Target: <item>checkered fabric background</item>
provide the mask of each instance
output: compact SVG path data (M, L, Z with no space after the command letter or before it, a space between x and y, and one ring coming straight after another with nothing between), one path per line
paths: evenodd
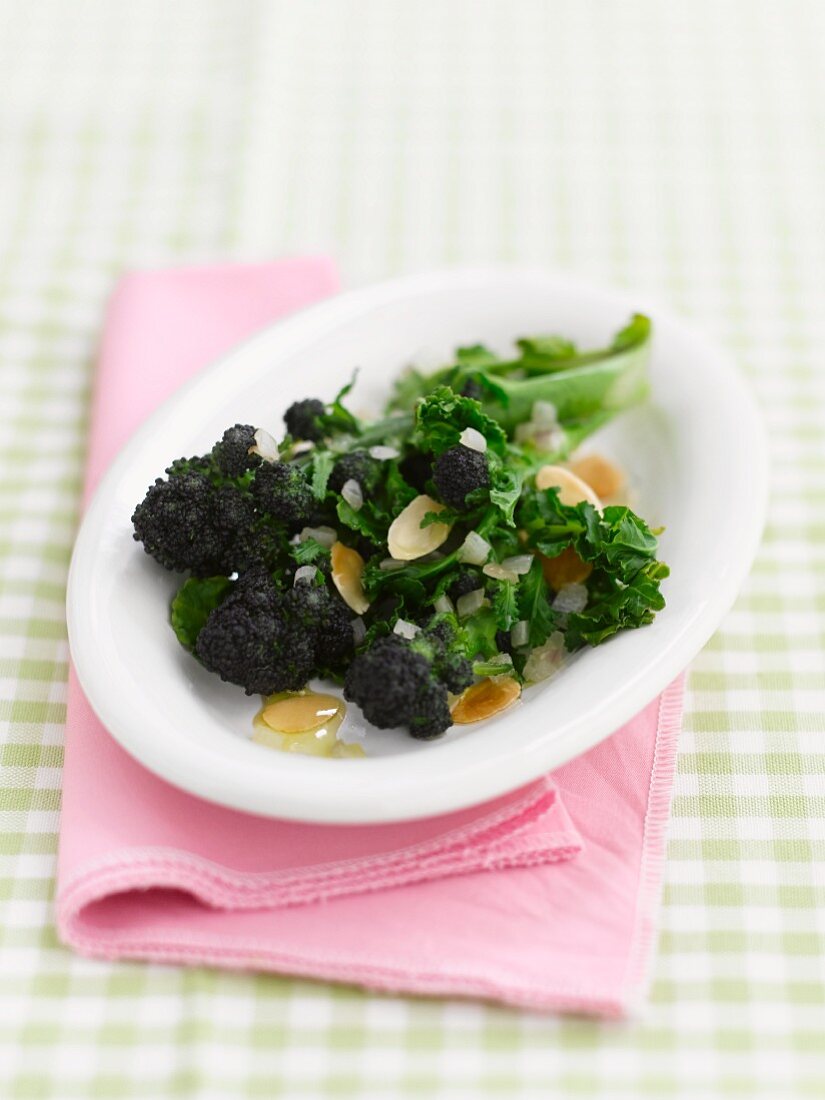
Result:
M816 0L290 0L0 0L0 496L0 1095L12 1097L414 1097L825 1097L825 660L823 654L825 591L825 4ZM738 605L692 668L668 852L661 939L648 1011L630 1025L550 1018L469 1003L408 1000L274 977L83 961L59 947L51 924L67 662L63 604L67 564L76 523L94 353L105 298L119 272L130 266L268 257L315 250L334 253L349 285L432 265L494 260L537 262L657 294L727 344L746 367L760 395L772 438L773 498L765 544Z

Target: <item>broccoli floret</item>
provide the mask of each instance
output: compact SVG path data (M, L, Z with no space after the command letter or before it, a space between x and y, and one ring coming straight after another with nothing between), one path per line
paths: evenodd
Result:
M255 453L251 454L250 450L255 444L255 428L250 425L236 424L225 431L221 439L212 449L211 456L220 472L227 477L234 478L241 477L247 470L257 468L261 463L261 457Z
M189 570L198 577L230 573L244 568L249 563L253 516L249 504L239 490L232 486L215 487L205 474L194 469L166 479L157 479L133 513L134 539L143 543L145 551L167 569L181 572Z
M294 619L268 573L259 567L244 575L227 598L209 616L196 641L195 652L207 669L218 674L222 680L242 686L248 694L264 694L301 689L313 674L315 658L314 636Z
M292 588L284 598L284 613L308 635L314 640L314 662L318 675L325 671L340 672L354 651L354 636L352 626L353 615L343 602L326 587L309 582L302 582Z
M365 494L373 491L379 482L381 474L381 466L379 462L371 457L367 451L361 450L356 450L343 455L336 461L329 479L329 488L334 491L340 493L345 483L351 479L358 483Z
M480 401L484 398L485 394L484 388L476 379L468 378L465 382L461 390L461 396L467 397L475 400Z
M455 602L463 596L484 586L482 576L476 571L468 568L461 571L448 587L447 592L448 596Z
M447 693L461 693L473 680L472 668L465 652L466 640L454 617L444 616L410 640L395 634L378 638L367 651L356 656L347 673L344 696L359 705L370 722L380 728L406 726L413 737L426 740L439 736L452 724Z
M467 495L479 489L490 488L490 476L486 455L461 444L457 444L440 455L436 460L433 471L433 480L440 497L443 502L457 511L465 511L468 506L466 500Z
M284 421L289 435L296 439L304 440L319 441L323 438L323 429L317 422L317 418L323 416L326 410L323 402L317 399L309 398L294 403L289 407L284 415Z
M441 735L452 723L446 686L434 675L431 663L426 657L413 651L408 641L396 635L376 639L369 650L355 657L347 672L344 689L345 698L358 704L368 721L379 728L407 727L413 737L427 740Z
M292 528L309 524L314 516L317 506L310 486L299 468L290 464L281 462L266 462L257 469L252 487L253 499L258 510Z
M432 456L418 451L413 451L401 460L398 468L404 480L413 488L422 493L426 491L426 482L432 477Z

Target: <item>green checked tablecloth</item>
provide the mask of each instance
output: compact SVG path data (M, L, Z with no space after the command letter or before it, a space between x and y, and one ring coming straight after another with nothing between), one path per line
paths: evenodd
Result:
M292 0L140 0L0 0L0 354L2 421L0 620L0 1095L12 1097L520 1097L825 1097L825 619L825 4L816 0L473 0ZM722 628L692 667L673 811L659 953L647 1015L630 1025L548 1018L475 1004L406 1000L272 977L85 961L60 948L51 927L67 661L63 603L67 564L76 524L93 358L103 303L119 272L131 266L266 257L317 250L335 254L350 285L402 271L460 262L523 261L568 268L588 277L654 292L732 348L756 386L772 436L772 503L766 539L750 581ZM713 531L696 532L697 554Z

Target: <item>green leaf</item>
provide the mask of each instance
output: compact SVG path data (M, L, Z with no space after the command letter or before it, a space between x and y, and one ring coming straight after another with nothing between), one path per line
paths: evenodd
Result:
M336 461L336 455L328 450L317 450L313 453L311 486L313 494L317 500L323 501L326 495L329 479Z
M621 630L636 628L651 623L655 614L666 605L659 588L661 581L670 574L668 566L656 561L645 564L626 585L615 585L610 592L593 601L584 611L569 616L564 634L566 647L572 651L586 644L596 646Z
M416 439L419 447L422 451L439 455L459 442L460 435L465 428L472 427L484 436L490 449L503 455L506 451L507 443L506 435L497 421L483 412L480 403L470 398L460 396L446 386L441 386L423 400L416 408Z
M499 630L508 631L519 618L519 605L517 585L509 581L496 581L492 595L492 607Z
M529 646L534 647L542 645L556 628L556 620L549 601L549 590L542 569L540 560L536 558L527 574L523 576L518 587L519 619L529 621Z
M509 468L498 462L490 462L490 468L492 484L489 495L490 500L502 513L507 524L514 525L514 511L521 494L524 474L517 469Z
M303 541L291 547L292 557L298 565L303 565L312 563L329 556L329 548L319 543L314 538L308 538Z
M350 529L363 535L378 546L386 543L388 524L386 518L378 517L366 501L360 509L356 510L343 498L338 500L336 510L339 520Z
M172 627L180 643L190 652L194 650L197 638L209 615L223 600L231 589L233 582L226 577L218 576L204 579L191 578L184 582L172 601L170 615Z

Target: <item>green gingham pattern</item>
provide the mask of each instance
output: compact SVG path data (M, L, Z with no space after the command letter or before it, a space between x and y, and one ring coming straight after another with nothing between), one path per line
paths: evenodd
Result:
M391 0L139 0L0 0L0 375L3 418L0 544L0 1095L14 1097L445 1097L825 1097L825 661L823 657L825 594L825 309L825 5L817 0L426 0L414 3ZM765 543L744 594L691 671L669 846L659 953L647 1013L629 1025L549 1018L470 1003L409 1000L272 977L85 961L59 947L51 924L67 656L63 611L66 570L77 514L93 356L104 300L118 272L129 266L264 257L314 250L335 253L350 284L446 263L506 260L567 267L589 277L652 291L727 343L747 369L761 398L772 438L772 506Z

